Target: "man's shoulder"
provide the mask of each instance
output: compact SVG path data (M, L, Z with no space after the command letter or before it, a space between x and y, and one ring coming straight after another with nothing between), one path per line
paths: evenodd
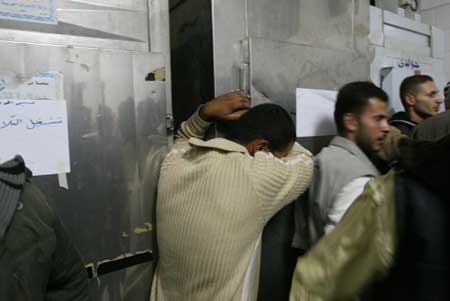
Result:
M450 134L450 111L446 111L435 116L429 118L425 120L416 127L412 137L418 139L433 140L438 139L446 135Z
M314 158L314 161L323 164L337 165L346 164L347 161L351 161L355 159L355 155L343 148L330 144L322 149Z
M397 172L393 169L386 174L382 176L377 177L368 182L366 188L372 196L375 203L379 204L385 201L394 194L395 180L395 176Z
M332 156L339 155L346 156L351 155L345 149L338 147L332 144L331 144L321 149L323 150L321 150L315 157L316 158L328 158Z
M413 123L408 121L404 121L398 120L400 121L390 122L390 125L398 129L404 135L408 135L406 136L410 137L413 131L416 126L417 125Z
M53 210L48 203L43 193L32 183L30 179L27 179L24 185L21 195L19 199L20 205L23 209L26 214L35 216L35 217L49 225L53 223L55 218L55 215Z
M362 154L362 150L355 150L359 146L353 145L348 148L335 145L332 142L330 145L322 149L320 153L314 157L314 161L315 169L318 171L325 171L334 177L335 176L343 173L352 174L357 177L367 175L378 175L375 167L371 164L369 159L361 158Z
M411 135L412 131L416 126L417 125L415 122L411 121L409 117L406 113L407 112L396 112L389 120L389 124L394 127L395 127L400 130L402 134L409 136Z
M216 138L205 141L197 138L189 138L189 144L194 147L202 149L212 150L216 150L226 152L234 152L238 153L247 154L248 152L244 146L230 140L222 138Z

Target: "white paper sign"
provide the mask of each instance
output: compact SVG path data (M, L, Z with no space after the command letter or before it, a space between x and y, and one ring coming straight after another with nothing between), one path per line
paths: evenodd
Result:
M63 90L63 76L57 72L41 72L34 74L31 78L23 79L13 72L7 71L0 71L0 99L31 99L36 100L40 99L49 100L53 100L64 99Z
M0 18L32 22L52 24L56 24L57 20L55 6L55 0L4 0L0 2Z
M336 91L308 89L305 89L297 88L296 99L297 110L296 114L297 122L297 136L300 137L326 136L331 135L335 135L337 131L334 121L334 111L337 93Z
M70 164L68 134L68 126L66 101L62 100L0 100L0 163L8 160L18 154L24 158L27 167L32 170L34 175L43 175L67 173L70 172Z

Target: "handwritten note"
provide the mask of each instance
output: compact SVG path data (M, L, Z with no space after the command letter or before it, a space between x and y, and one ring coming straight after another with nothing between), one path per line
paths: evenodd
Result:
M336 91L323 90L307 89L303 89L297 88L297 115L296 113L297 120L297 137L304 137L336 135L336 127L334 121L334 110L337 93Z
M0 99L14 99L51 100L64 99L63 90L63 82L62 75L57 72L40 72L35 74L30 78L23 79L18 75L12 72L4 71L0 73Z
M53 100L0 100L0 139L1 143L0 152L0 163L12 158L15 154L20 154L25 160L27 167L31 169L34 175L42 175L66 173L70 172L70 162L68 136L68 127L66 101L61 100L57 101Z
M56 24L57 20L55 6L55 0L0 0L0 18L32 22L52 24Z

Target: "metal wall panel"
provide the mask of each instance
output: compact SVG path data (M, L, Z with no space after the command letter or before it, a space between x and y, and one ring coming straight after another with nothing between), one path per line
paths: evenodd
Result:
M165 65L169 67L165 69L166 95L166 113L171 116L173 111L172 100L172 84L171 67L171 59L170 36L169 0L148 0L149 21L150 51L164 54ZM170 142L172 139L172 135L168 132Z
M355 5L355 1L347 0L306 1L290 0L281 0L277 1L265 0L248 0L248 26L249 36L306 45L336 49L352 49L353 45L353 25Z
M68 0L56 0L56 9L58 24L52 25L23 22L12 20L0 20L0 39L10 41L66 45L148 51L149 45L148 4L146 0L103 1L99 0L74 1Z
M13 72L25 80L35 72L58 71L64 75L64 95L68 105L71 172L68 176L69 191L59 187L56 176L35 177L34 181L48 197L51 204L60 216L81 254L85 263L98 263L138 252L154 249L153 217L155 196L160 164L167 150L166 111L170 109L170 71L166 72L170 65L168 5L168 0L88 0L84 1L56 0L58 25L39 24L8 20L0 20L0 70ZM91 283L92 300L148 300L153 264L147 263L106 275ZM160 75L154 80L148 80L148 75L154 71Z
M238 0L212 0L213 41L214 57L214 78L215 96L219 95L231 90L239 88L238 82L239 80L239 69L242 68L243 58L243 54L241 50L242 46L241 42L247 38L246 15L246 1Z
M270 101L279 102L291 111L295 112L295 87L334 89L351 80L367 80L369 76L369 67L373 57L373 52L368 41L369 29L369 2L360 0L348 0L332 1L326 0L312 1L284 0L280 3L266 0L229 1L213 0L214 67L215 89L217 95L236 88L236 69L241 69L249 56L251 74L252 96L255 103ZM250 39L250 48L244 47L246 39Z
M362 1L346 1L347 5L343 1L341 10L346 18L341 19L344 24L352 24L350 31L329 33L336 42L334 47L326 45L331 40L320 40L310 43L307 36L303 43L293 43L289 40L283 41L267 38L251 38L250 47L252 93L253 99L257 103L269 100L281 104L291 112L295 113L295 91L296 87L323 89L336 89L349 81L358 80L369 80L370 65L373 55L368 39L369 27L369 6ZM321 32L328 18L326 14L318 15L313 24L309 25L311 37L317 33ZM329 1L318 1L325 5ZM300 35L298 41L302 40L304 36ZM352 2L353 8L348 7ZM330 12L330 8L326 12Z
M350 51L341 51L324 48L319 48L263 39L252 38L250 43L251 55L252 94L254 103L264 102L268 100L280 104L294 115L296 111L296 87L335 90L347 82L357 80L368 80L370 67L367 57L361 53Z
M152 249L151 235L152 209L160 163L167 146L167 139L165 131L165 83L161 81L146 82L147 73L165 66L162 54L140 53L106 50L0 42L0 65L26 78L39 71L60 71L64 77L64 94L68 103L71 164L71 172L68 176L69 190L59 188L56 176L35 177L34 181L43 191L59 214L86 263L116 258L125 254ZM95 300L146 300L150 287L151 265L144 265L129 270L116 272L102 279L99 287L92 281L92 293Z

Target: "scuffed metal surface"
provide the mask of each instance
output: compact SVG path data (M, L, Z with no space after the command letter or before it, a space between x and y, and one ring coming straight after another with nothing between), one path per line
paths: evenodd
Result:
M57 1L58 9L62 16L57 26L24 23L0 20L0 69L12 72L24 78L31 76L34 72L51 71L61 72L64 78L64 94L68 104L71 172L68 176L69 191L58 187L57 176L35 177L34 181L45 194L52 206L61 218L86 264L154 249L153 211L160 164L167 150L166 120L167 100L167 86L170 81L168 51L168 31L163 26L168 14L167 1L152 1L152 7L167 15L153 21L160 27L149 29L148 1ZM91 282L90 290L93 300L148 300L153 265L147 263L109 274ZM160 53L149 53L149 37L160 34L163 38L154 38L154 49ZM146 81L148 73L158 70L156 80ZM122 26L128 20L129 25ZM152 18L157 18L154 11Z
M92 47L108 48L145 51L149 49L149 20L147 0L128 0L118 1L88 0L84 1L58 0L56 6L58 25L52 25L32 23L9 20L0 20L0 39L11 41Z

